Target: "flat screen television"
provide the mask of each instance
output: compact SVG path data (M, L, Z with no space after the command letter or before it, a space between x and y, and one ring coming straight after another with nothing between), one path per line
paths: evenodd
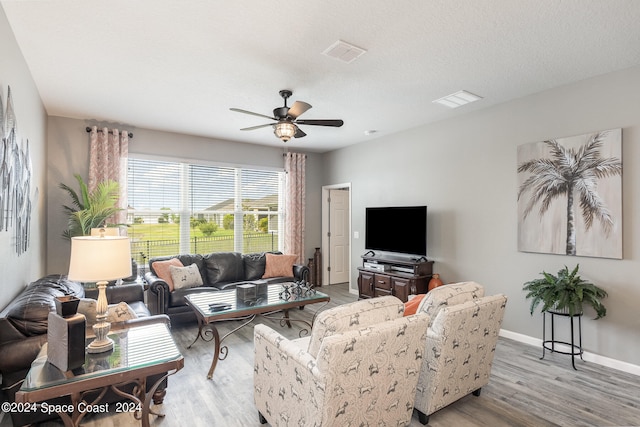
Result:
M411 255L426 256L427 242L427 206L400 206L396 207L366 207L365 240L365 249L372 251L383 251Z

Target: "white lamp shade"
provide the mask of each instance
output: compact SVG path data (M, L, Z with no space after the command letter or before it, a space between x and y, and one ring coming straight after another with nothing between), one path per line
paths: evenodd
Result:
M94 282L115 280L131 276L132 272L131 261L130 241L128 237L122 236L111 236L97 237L84 236L71 238L71 251L69 271L68 276L69 280L84 282Z

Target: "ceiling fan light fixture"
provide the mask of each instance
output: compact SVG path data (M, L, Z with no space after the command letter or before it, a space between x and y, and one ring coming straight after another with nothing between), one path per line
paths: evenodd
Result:
M343 120L337 119L307 119L300 120L299 116L303 114L313 106L303 101L297 101L290 107L287 106L287 100L292 94L292 90L281 90L280 95L284 100L284 106L273 109L273 117L250 111L237 108L230 108L231 111L242 113L265 118L276 122L247 127L240 130L245 131L249 131L262 128L272 127L276 136L283 142L287 142L292 138L301 138L306 136L305 132L296 125L340 127L344 124Z
M288 141L295 135L296 131L296 127L292 123L286 122L280 122L274 125L274 134L284 142Z

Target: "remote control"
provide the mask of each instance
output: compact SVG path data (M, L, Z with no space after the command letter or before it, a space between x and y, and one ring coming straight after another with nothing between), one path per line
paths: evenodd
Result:
M230 304L220 303L213 303L209 305L210 310L213 311L221 311L226 310L231 308L231 306Z

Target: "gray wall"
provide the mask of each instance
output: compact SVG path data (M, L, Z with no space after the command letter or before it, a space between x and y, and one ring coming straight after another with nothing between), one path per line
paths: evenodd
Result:
M3 8L0 8L0 91L3 108L7 105L7 87L11 88L14 110L17 118L18 142L24 144L28 141L33 173L31 186L34 191L31 196L33 205L30 243L28 251L18 256L14 248L14 227L0 231L0 270L2 277L0 284L0 311L27 284L41 276L44 270L45 236L46 155L46 135L47 117L39 95L23 57L11 31Z
M610 297L604 301L609 315L597 321L592 321L593 311L587 312L583 324L584 347L588 352L640 366L640 353L638 304L640 299L640 132L640 67L587 80L523 98L491 108L328 153L324 155L325 185L352 182L352 231L360 231L360 239L352 241L352 273L354 286L364 250L364 212L366 206L428 204L428 254L445 283L472 279L485 285L489 294L503 292L510 298L502 328L529 337L542 338L541 314L530 316L528 304L521 289L524 282L536 278L543 269L555 273L565 265L572 267L579 262L581 275L607 290ZM623 202L624 260L617 260L525 253L517 252L516 196L517 192L516 153L518 145L556 137L569 136L618 127L623 128Z
M504 324L505 329L531 337L541 337L541 315L530 316L521 286L544 270L555 272L564 265L579 263L584 277L607 289L610 295L606 302L609 313L605 319L591 321L587 315L584 322L584 346L590 352L640 366L640 345L637 340L640 318L637 314L640 289L638 285L640 230L640 181L638 164L640 157L640 69L633 68L531 96L455 119L385 137L323 155L309 154L307 172L307 215L306 258L320 245L321 185L352 182L353 231L359 231L361 238L352 242L353 284L364 247L364 207L374 205L427 204L429 208L429 256L436 261L435 268L445 281L474 280L484 283L489 293L503 292L510 297ZM516 250L516 146L548 138L574 135L616 127L623 127L623 201L624 261L521 253ZM0 8L0 84L4 101L7 87L11 85L21 138L29 140L37 195L34 199L33 225L29 251L18 257L13 250L12 232L0 231L0 269L3 275L0 308L5 306L26 284L42 275L45 270L51 273L67 271L69 244L59 236L67 223L60 206L67 201L57 186L60 182L73 183L73 173L87 174L88 147L85 121L47 116L2 8ZM130 152L206 159L223 163L260 166L282 166L282 150L140 129L128 128L135 133Z
M66 228L66 217L62 211L62 205L70 202L65 192L58 188L58 184L62 182L78 189L73 174L80 174L86 181L88 174L89 144L85 128L96 123L83 120L59 117L49 117L48 136L50 147L48 158L48 196L47 271L51 273L67 273L70 248L69 242L62 238L61 234ZM111 124L106 123L110 127L129 130L134 133L129 145L129 154L140 154L164 157L177 160L182 159L214 162L232 166L283 168L284 162L284 148L277 148L191 136ZM320 191L322 175L321 155L307 153L307 207L306 216L307 228L305 257L311 257L314 247L320 245Z

